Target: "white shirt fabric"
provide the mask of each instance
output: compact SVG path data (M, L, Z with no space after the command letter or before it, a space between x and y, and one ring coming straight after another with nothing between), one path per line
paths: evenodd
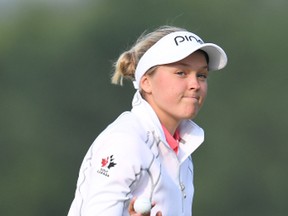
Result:
M80 169L75 196L69 211L68 216L128 216L128 206L131 198L142 196L150 198L157 204L151 211L151 216L154 216L159 209L166 216L192 216L192 204L194 191L193 180L193 166L191 154L204 140L204 131L191 120L186 120L181 123L179 127L181 140L180 139L178 155L172 150L166 140L161 124L151 106L143 99L138 90L134 96L132 104L133 106L132 111L123 113L98 136L89 149L84 159Z

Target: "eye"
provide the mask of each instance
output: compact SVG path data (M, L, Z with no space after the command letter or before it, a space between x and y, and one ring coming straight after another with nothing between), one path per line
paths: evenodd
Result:
M183 71L179 71L175 73L177 74L177 75L182 77L186 75L187 74Z
M204 72L202 73L198 73L197 76L199 78L202 80L206 80L208 77L208 73Z

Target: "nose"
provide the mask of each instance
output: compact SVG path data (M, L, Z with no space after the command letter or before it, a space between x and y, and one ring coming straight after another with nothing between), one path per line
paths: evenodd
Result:
M198 75L194 75L194 74L190 76L189 79L189 89L193 89L196 90L200 89L200 85L199 80L197 76Z

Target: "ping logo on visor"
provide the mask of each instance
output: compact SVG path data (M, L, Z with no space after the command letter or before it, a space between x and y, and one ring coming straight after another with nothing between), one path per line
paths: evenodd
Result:
M199 38L194 37L196 36L190 35L187 35L183 36L176 36L174 39L175 42L177 46L181 43L186 41L190 42L188 41L192 41L194 40L198 43L203 44L204 42Z

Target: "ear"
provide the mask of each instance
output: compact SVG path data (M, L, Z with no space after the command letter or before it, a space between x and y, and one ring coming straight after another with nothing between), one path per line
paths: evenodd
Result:
M151 77L150 76L145 74L146 75L143 75L140 81L140 85L143 92L147 93L151 93L152 89Z

